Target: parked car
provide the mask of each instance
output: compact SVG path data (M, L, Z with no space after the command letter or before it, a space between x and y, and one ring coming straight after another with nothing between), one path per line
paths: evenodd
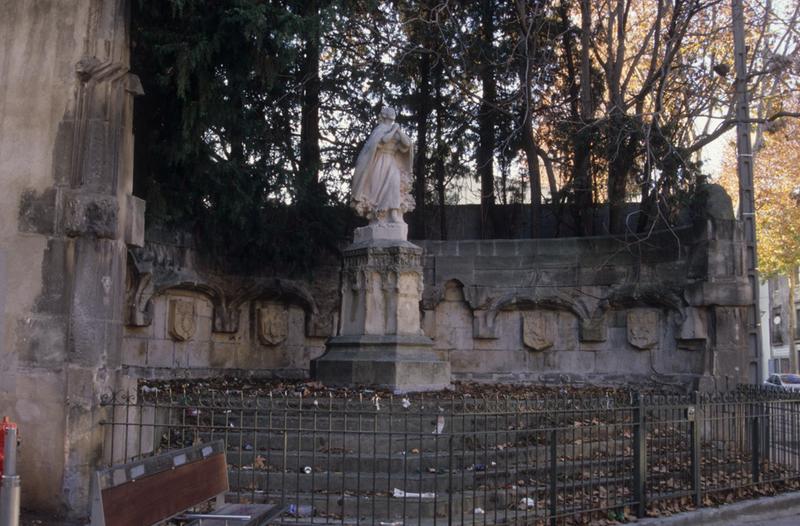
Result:
M771 374L764 383L765 386L784 390L795 391L800 391L800 375L796 374Z

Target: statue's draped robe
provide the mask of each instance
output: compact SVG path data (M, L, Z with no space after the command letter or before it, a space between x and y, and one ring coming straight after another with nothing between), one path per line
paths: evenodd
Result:
M399 129L396 124L387 124L381 123L372 132L358 156L353 177L351 195L351 205L359 214L372 220L380 213L395 209L405 212L413 210L413 202L410 197L410 180L413 162L413 150L409 147L405 152L401 151L402 144L395 138L384 141L386 135Z

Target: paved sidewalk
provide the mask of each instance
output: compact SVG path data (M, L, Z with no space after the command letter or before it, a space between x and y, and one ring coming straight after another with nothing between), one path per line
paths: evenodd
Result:
M758 526L762 525L777 526L795 526L800 525L800 510L797 510L790 515L775 517L744 517L739 521L728 523L732 526Z
M699 525L716 526L800 526L800 492L792 492L770 497L764 497L711 508L704 508L694 511L677 514L669 517L644 519L631 524L639 526L695 526Z
M718 507L702 508L695 511L686 512L667 517L661 517L644 519L631 523L631 526L766 526L800 526L800 491L767 497L738 502ZM23 511L20 526L80 526L82 522L68 522L60 519Z

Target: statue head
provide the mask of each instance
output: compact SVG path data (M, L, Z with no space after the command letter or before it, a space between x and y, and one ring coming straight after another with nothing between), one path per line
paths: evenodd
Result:
M389 106L383 106L380 112L379 117L382 122L386 122L390 123L394 122L396 117L396 113L395 109Z

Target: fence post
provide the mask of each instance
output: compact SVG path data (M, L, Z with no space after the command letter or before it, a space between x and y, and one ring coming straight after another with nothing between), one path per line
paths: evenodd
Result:
M702 502L701 489L701 433L703 413L700 409L699 405L699 395L697 391L694 391L692 397L693 405L687 409L687 419L689 420L691 444L691 456L692 484L694 505L699 508Z
M753 483L760 483L761 448L761 427L760 404L752 403L751 408L752 415L751 434L752 458L752 475Z
M448 526L452 526L453 522L453 433L451 431L448 437L448 517L447 522Z
M550 431L550 478L549 482L550 490L550 500L549 504L550 512L550 521L551 526L556 526L557 522L556 518L557 510L557 431L555 428Z
M772 405L769 401L762 403L763 413L762 423L763 431L763 441L761 449L761 458L769 463L771 461L772 453L772 421L771 414Z
M634 463L633 484L633 495L636 502L636 506L635 513L638 518L644 517L646 513L646 494L645 485L647 474L646 428L645 416L645 412L642 406L642 398L640 392L634 393L633 418L634 427L633 438L633 459Z

